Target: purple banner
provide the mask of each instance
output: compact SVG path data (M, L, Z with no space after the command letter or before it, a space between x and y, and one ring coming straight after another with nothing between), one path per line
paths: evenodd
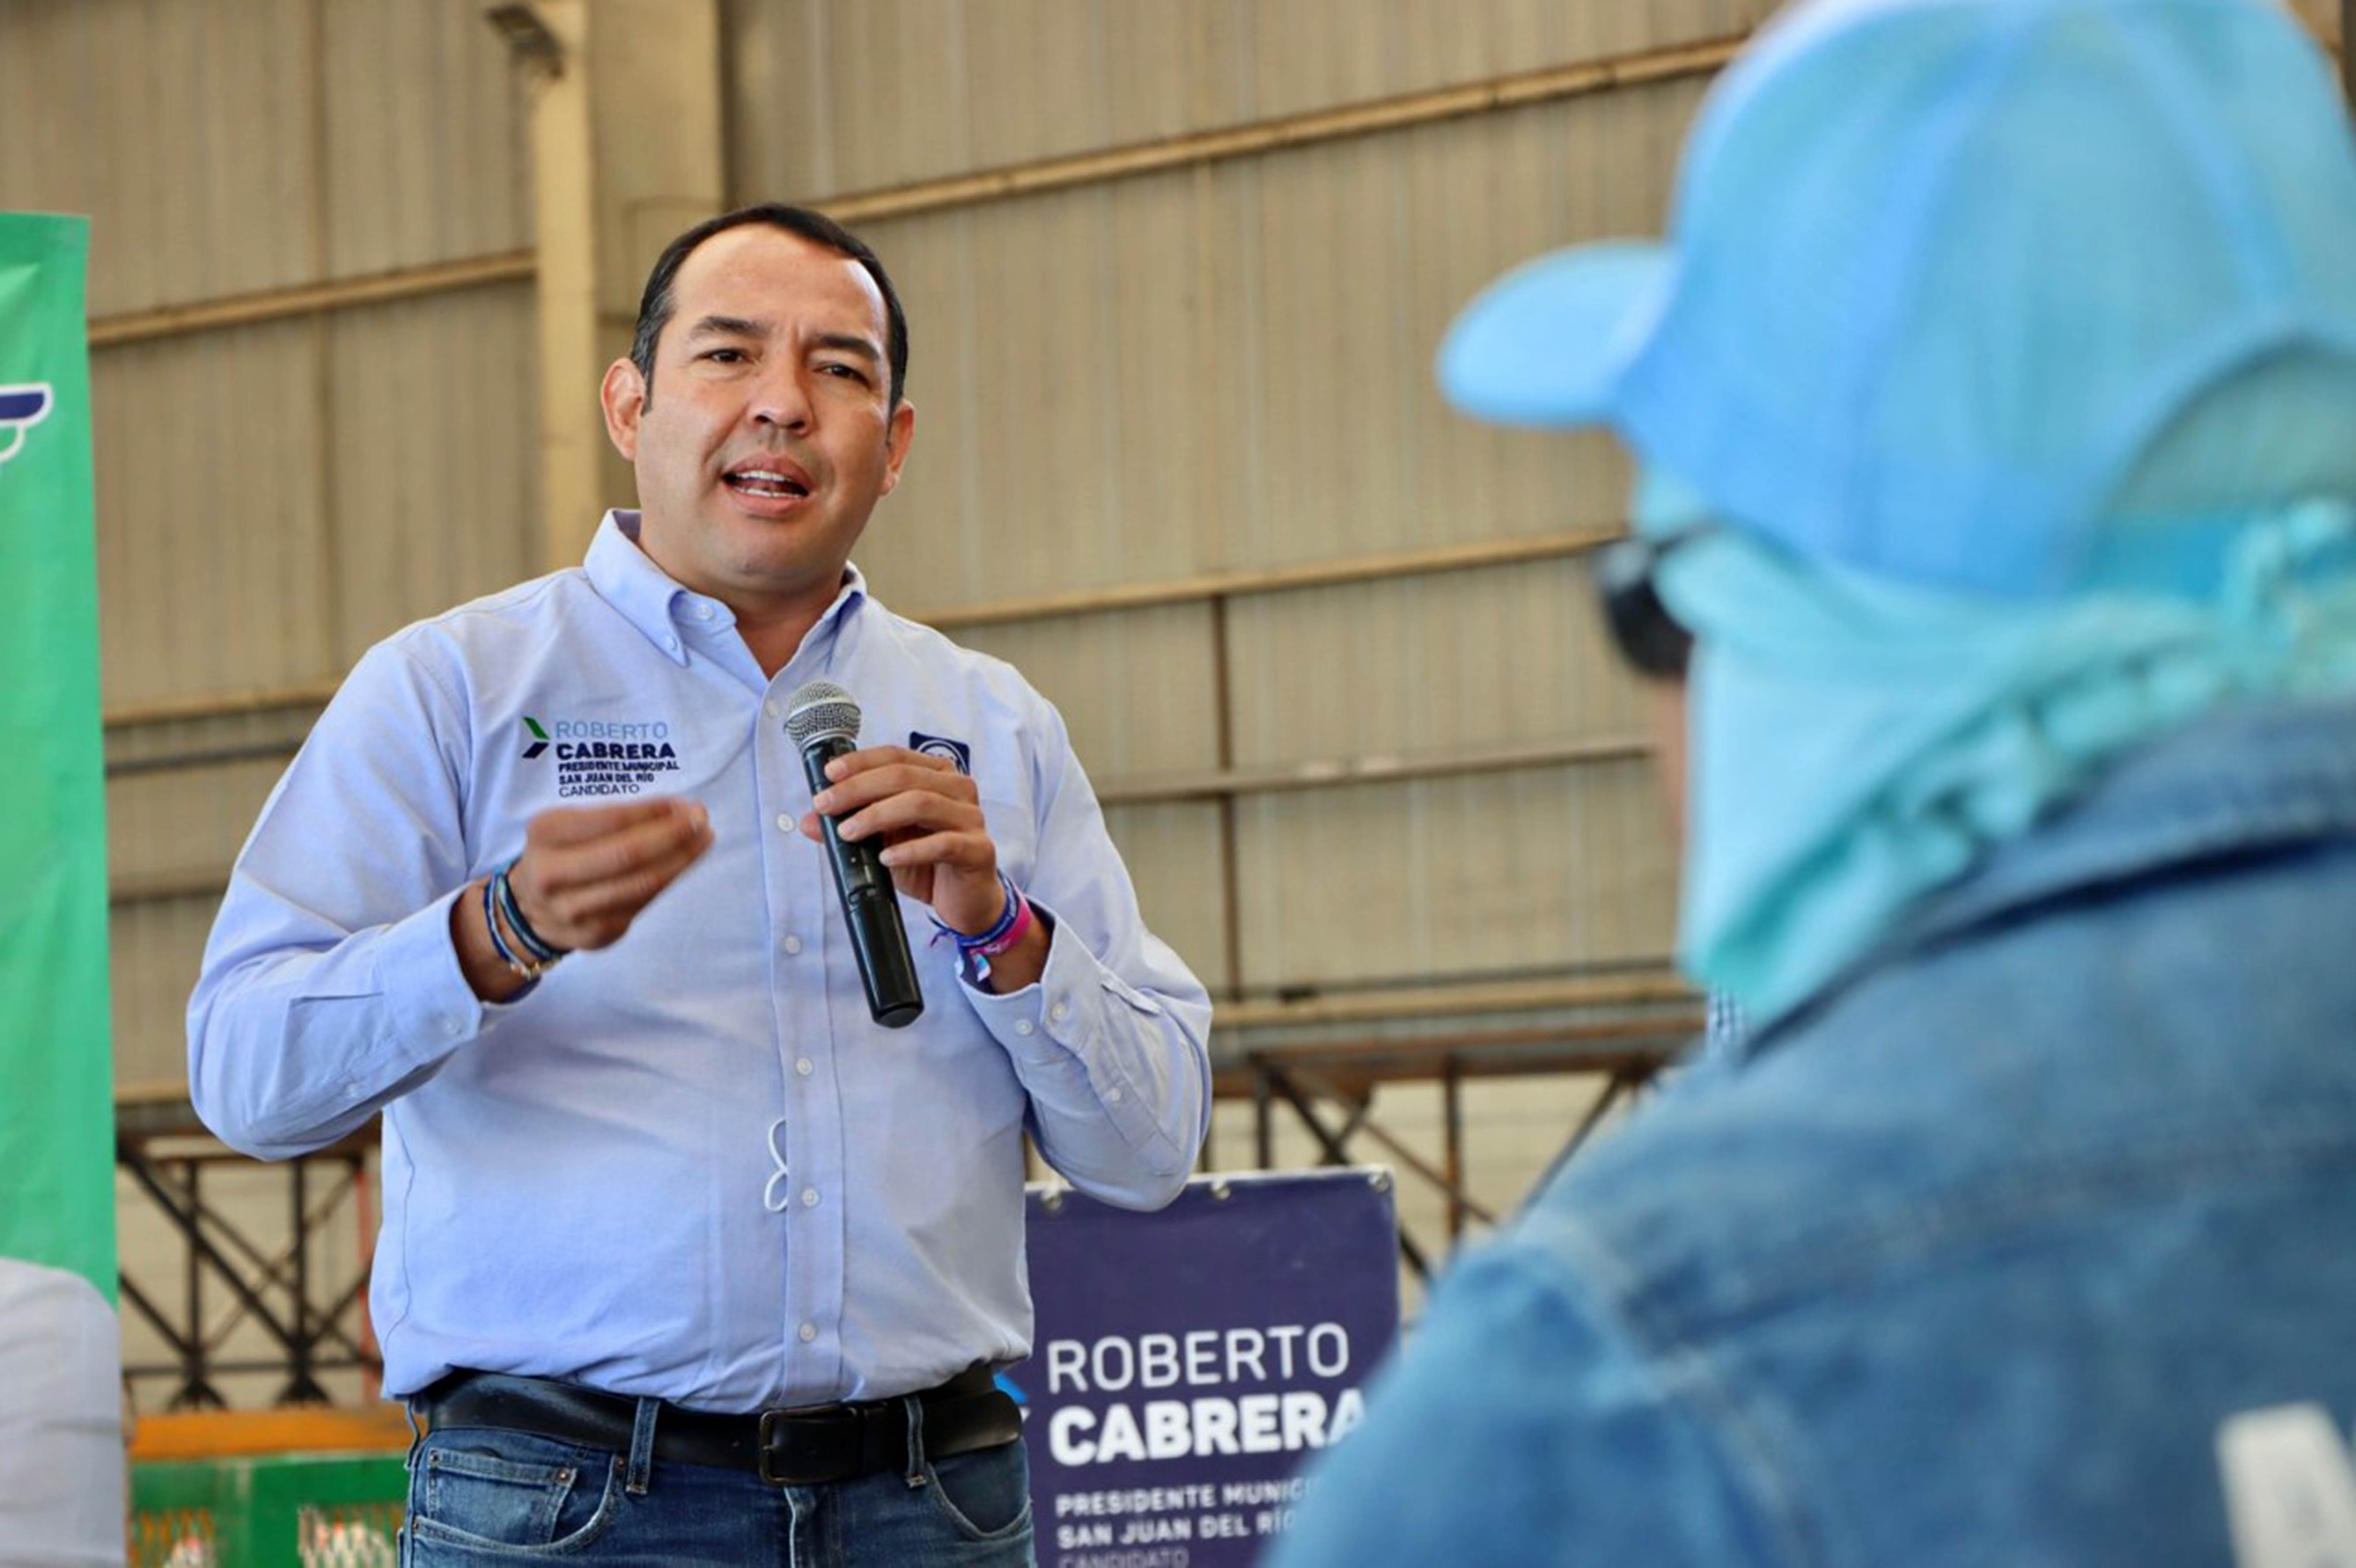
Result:
M1363 1414L1362 1384L1396 1342L1399 1319L1396 1215L1388 1174L1366 1169L1197 1177L1169 1208L1148 1215L1117 1210L1063 1188L1033 1188L1029 1200L1028 1253L1036 1318L1033 1355L1001 1378L1024 1405L1041 1568L1221 1568L1255 1563L1265 1541L1286 1528L1307 1483L1297 1473L1316 1451L1343 1437Z

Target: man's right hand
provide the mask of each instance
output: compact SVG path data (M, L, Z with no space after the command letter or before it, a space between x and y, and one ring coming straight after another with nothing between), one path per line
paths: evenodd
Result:
M536 815L528 825L525 847L510 873L509 886L525 919L545 942L567 950L601 948L619 940L643 908L710 846L713 838L704 807L682 798L665 798L611 806L551 809ZM524 982L499 959L487 927L477 882L453 907L453 932L462 967L474 991L487 1000L500 1000L520 990Z

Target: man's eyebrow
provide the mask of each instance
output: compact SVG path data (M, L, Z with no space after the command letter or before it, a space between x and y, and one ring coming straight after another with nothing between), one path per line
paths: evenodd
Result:
M711 314L698 320L689 331L689 337L723 336L745 338L766 338L769 331L768 324L753 319Z
M811 339L812 346L858 355L873 363L881 363L883 357L880 348L870 338L861 335L846 334L819 334Z

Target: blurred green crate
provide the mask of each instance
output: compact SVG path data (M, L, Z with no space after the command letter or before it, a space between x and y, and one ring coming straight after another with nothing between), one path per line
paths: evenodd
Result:
M133 1468L129 1560L134 1568L393 1568L407 1484L402 1460L397 1455L236 1458L135 1464Z

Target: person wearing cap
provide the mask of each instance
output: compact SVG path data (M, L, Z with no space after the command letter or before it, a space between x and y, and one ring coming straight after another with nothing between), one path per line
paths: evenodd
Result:
M873 251L816 211L762 205L712 218L674 240L648 276L632 350L602 381L608 435L635 468L640 508L606 514L584 563L407 628L373 648L344 683L272 795L235 865L189 1007L189 1092L204 1121L236 1148L275 1158L331 1144L382 1113L383 1214L370 1294L386 1389L419 1420L401 1561L412 1568L520 1560L904 1568L1029 1564L1033 1536L1020 1412L992 1374L1027 1355L1033 1322L1024 1257L1026 1138L1081 1191L1130 1208L1166 1204L1190 1176L1209 1116L1208 996L1150 929L1058 714L1015 670L886 610L849 557L910 450L906 321ZM910 937L924 1004L916 1017L871 1004L819 840L822 811L843 838L880 844ZM796 731L815 693L861 739L812 791Z
M2135 1563L2351 1561L2356 1500L2345 1439L2356 1409L2356 141L2318 52L2284 11L2254 0L1821 0L1772 22L1714 86L1687 143L1666 242L1593 245L1538 260L1496 282L1455 324L1440 354L1443 390L1476 416L1543 428L1608 424L1638 459L1632 537L1606 550L1596 573L1612 629L1670 722L1664 765L1686 826L1679 954L1692 978L1740 1007L1746 1027L1544 1187L1513 1225L1451 1270L1356 1430L1318 1472L1278 1564Z

